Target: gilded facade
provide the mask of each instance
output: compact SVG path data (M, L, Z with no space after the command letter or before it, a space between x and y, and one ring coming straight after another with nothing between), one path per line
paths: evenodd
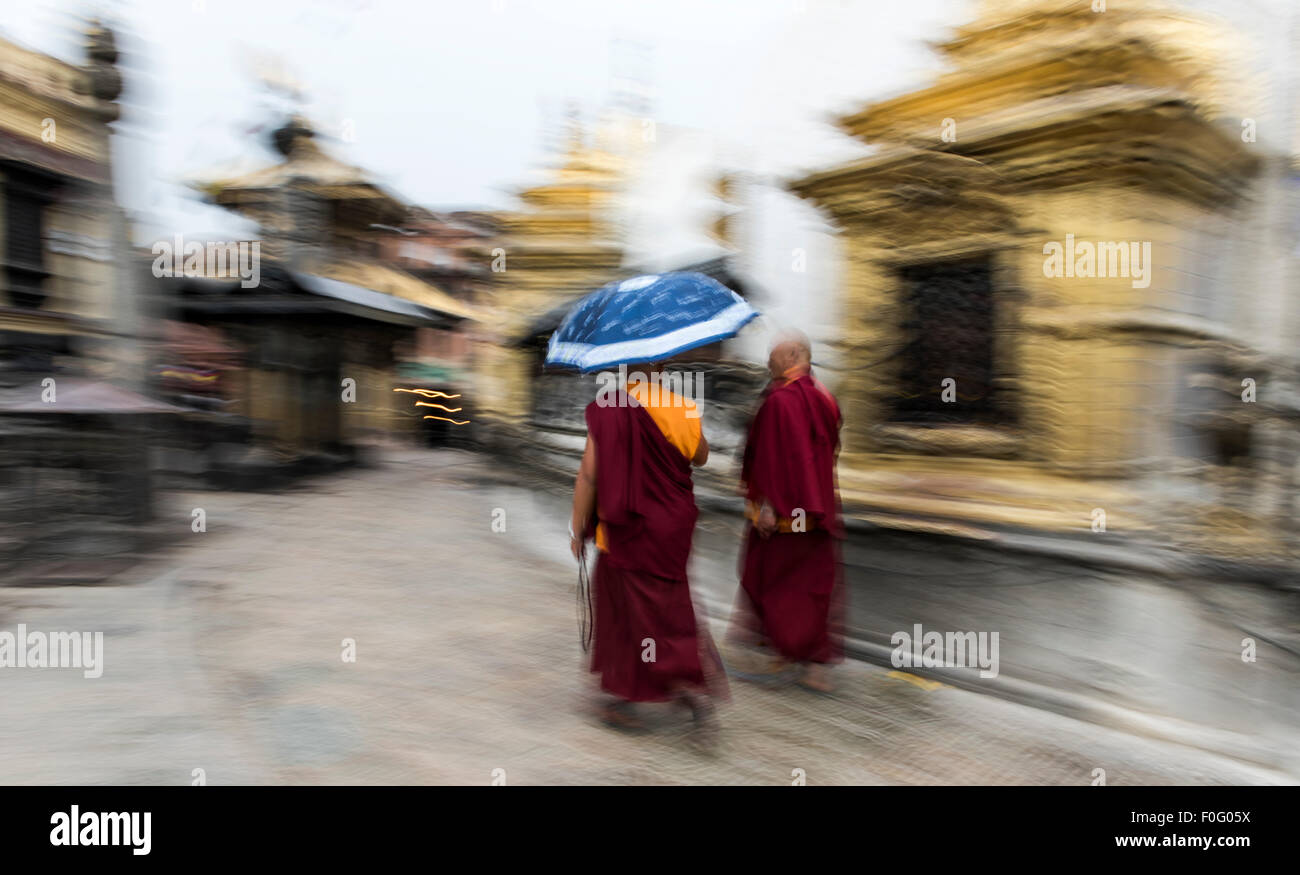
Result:
M78 358L98 375L126 376L120 359L131 356L112 340L129 301L123 301L115 278L117 230L122 224L112 193L109 124L120 112L115 101L122 87L112 33L94 26L88 33L87 64L78 67L0 40L0 183L4 207L0 214L5 293L0 303L0 328L7 340L0 352L0 369L17 376L49 371L56 359Z
M1205 24L1155 6L1123 4L1095 13L1089 3L985 4L983 15L938 47L952 69L928 87L868 106L838 120L843 131L876 147L870 157L796 180L790 188L823 208L840 230L844 262L845 449L841 474L846 498L863 516L889 525L946 527L974 534L1002 525L1068 533L1125 532L1251 556L1285 552L1294 472L1294 411L1277 400L1295 371L1295 355L1273 355L1250 316L1251 302L1286 294L1286 281L1250 252L1273 244L1258 215L1269 186L1261 148L1241 137L1229 37ZM1246 387L1270 384L1272 404L1245 397ZM1249 495L1218 487L1245 479Z
M112 192L111 124L118 116L122 83L113 33L92 21L86 32L85 63L76 65L0 40L0 575L7 580L84 582L97 579L147 544L153 512L147 440L149 428L168 408L142 395L144 358L138 336L144 316L127 267L126 220Z
M491 279L483 296L483 331L475 347L476 401L486 415L486 425L510 432L526 426L534 416L537 399L534 392L544 356L544 339L554 327L554 314L581 296L616 278L622 269L623 251L615 215L624 180L625 160L603 143L587 143L577 128L556 165L547 169L543 180L519 191L520 209L496 214L500 235L482 248L478 256L491 265Z

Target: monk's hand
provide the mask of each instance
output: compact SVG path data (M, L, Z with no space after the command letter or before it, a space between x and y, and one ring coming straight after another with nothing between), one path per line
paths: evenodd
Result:
M756 523L756 527L762 537L767 538L777 529L777 522L774 510L770 504L764 503L761 509Z
M576 532L571 522L569 528L570 544L570 548L574 558L580 561L585 557L585 538Z

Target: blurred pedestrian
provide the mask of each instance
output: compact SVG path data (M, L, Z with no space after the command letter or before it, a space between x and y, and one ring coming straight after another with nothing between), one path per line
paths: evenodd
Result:
M600 688L610 697L599 709L605 723L628 730L642 726L632 703L678 701L691 709L700 739L711 741L716 732L712 693L725 693L725 677L708 629L697 621L687 577L687 565L697 515L691 469L706 463L709 452L696 405L661 387L659 369L645 366L649 371L591 402L586 409L588 437L575 487L569 546L581 561L587 537L593 537L598 551L594 575L594 642L591 671L600 675Z
M811 344L801 332L788 332L776 338L768 362L771 379L748 433L741 478L749 523L741 559L741 586L732 628L734 638L774 650L777 664L792 663L801 668L800 684L823 693L833 689L826 666L842 658L843 591L839 541L844 537L835 473L842 416L833 395L812 373Z

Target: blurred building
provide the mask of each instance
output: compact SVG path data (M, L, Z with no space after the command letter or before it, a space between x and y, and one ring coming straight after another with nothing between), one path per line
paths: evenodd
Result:
M841 231L844 265L844 375L838 389L846 413L841 486L861 515L887 525L1013 526L1063 533L1137 535L1257 559L1286 554L1293 539L1297 441L1294 95L1283 89L1272 142L1253 137L1260 91L1231 28L1145 3L989 2L978 19L938 46L952 69L927 88L872 104L838 120L843 131L876 147L870 157L800 178L790 188L823 208Z
M87 32L86 62L78 67L0 39L0 348L0 573L7 579L92 580L143 547L152 513L147 441L152 416L168 409L143 395L139 300L129 278L124 216L114 200L109 124L118 117L122 82L113 32L93 22Z
M272 133L273 144L284 160L240 177L206 180L200 187L211 201L254 220L261 230L257 242L260 262L255 283L226 266L225 272L200 271L155 279L166 316L197 327L204 341L187 352L173 344L158 364L158 376L196 370L204 378L215 348L237 349L239 356L216 376L223 387L216 405L198 405L185 415L203 456L201 466L240 479L266 483L269 475L318 470L349 462L364 439L395 434L415 435L424 421L411 396L393 391L412 382L397 373L404 355L417 362L421 331L456 332L473 316L473 306L402 266L418 260L400 249L411 207L364 172L330 157L316 144L314 131L302 118L291 119ZM154 259L153 274L167 271L165 254ZM224 437L215 443L205 438L219 423Z
M517 453L534 451L538 462L572 468L585 440L584 408L596 395L595 376L544 366L548 340L577 299L612 281L643 273L682 270L702 271L741 294L750 295L755 287L735 266L729 232L734 209L728 199L727 179L713 153L693 132L653 126L650 120L616 108L605 113L589 134L574 120L554 164L543 171L540 181L519 191L520 210L495 214L501 232L479 254L491 267L491 283L483 300L488 329L476 355L476 392L485 406L487 426L479 436ZM723 343L696 351L696 362L680 366L705 371L705 414L710 420L710 440L733 445L758 384L752 367L735 362Z
M476 392L489 427L506 443L535 434L534 423L576 427L581 421L581 408L576 408L575 375L556 375L542 382L546 340L574 300L623 274L623 248L614 219L626 162L603 143L587 143L576 123L566 147L538 182L519 191L520 209L495 214L500 233L480 250L480 256L490 267L492 282L483 295L484 329L475 352Z
M469 211L437 211L421 207L411 207L401 228L393 227L389 236L379 238L381 260L429 283L468 307L476 307L490 282L491 272L481 250L499 232L495 219L487 214ZM457 405L473 407L477 404L471 391L474 345L480 334L476 321L462 320L454 325L418 327L412 344L399 350L396 374L405 386L438 390L455 389L461 396ZM447 420L467 421L465 417L449 417L443 420L423 420L426 435L433 443L471 444L474 430Z

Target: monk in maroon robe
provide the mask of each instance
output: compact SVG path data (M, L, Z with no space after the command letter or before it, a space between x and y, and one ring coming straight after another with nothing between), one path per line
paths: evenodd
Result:
M586 409L588 439L575 488L570 548L581 561L586 537L594 537L599 552L594 574L594 641L591 671L600 675L600 688L612 698L600 710L604 722L624 729L640 726L630 703L677 701L689 706L705 738L716 732L709 693L723 692L724 674L710 635L697 621L687 577L687 565L698 511L693 496L692 465L704 465L709 453L695 405L662 388L650 393L642 382L592 402Z
M839 542L844 536L835 474L841 415L833 395L812 375L810 346L803 334L793 333L781 337L772 349L769 364L772 380L749 430L741 478L750 523L741 557L741 585L733 631L740 640L771 647L782 661L802 666L802 685L827 693L831 687L826 666L841 659L843 593Z

